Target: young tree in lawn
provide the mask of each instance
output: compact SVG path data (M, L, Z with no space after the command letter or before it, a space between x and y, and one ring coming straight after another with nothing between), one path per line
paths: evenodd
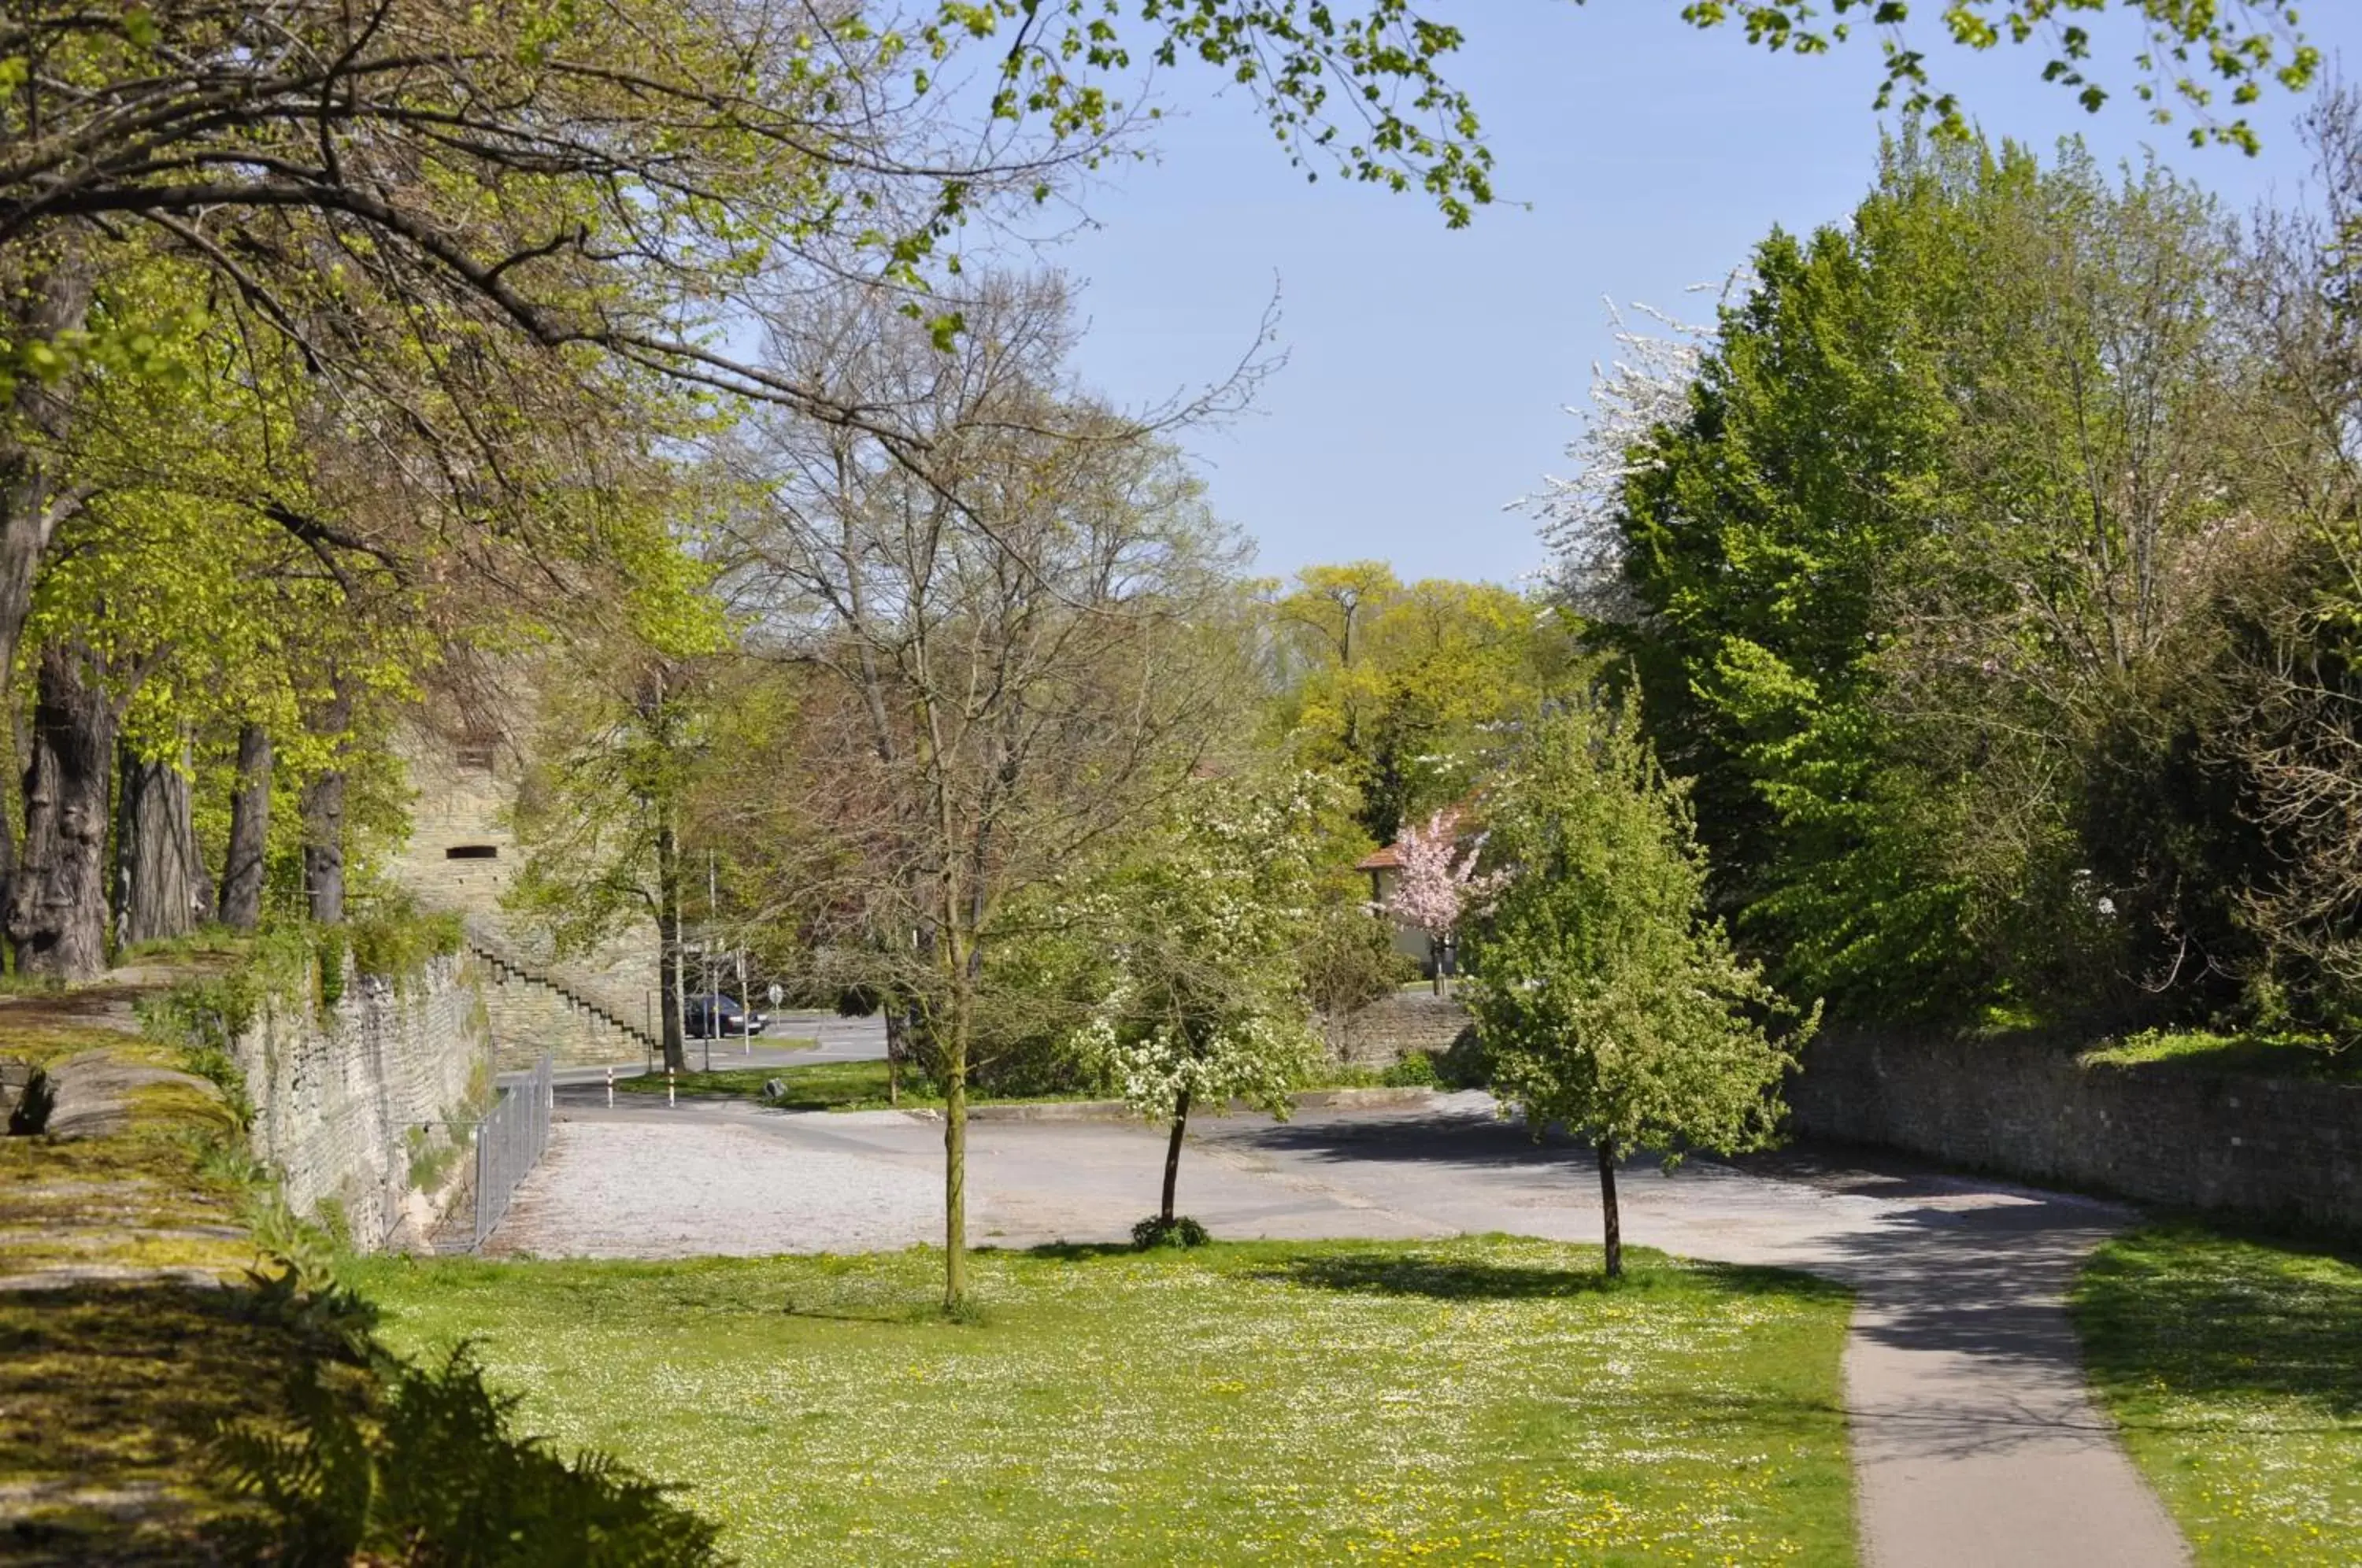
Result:
M1397 843L1401 864L1396 885L1381 903L1381 912L1428 935L1435 955L1435 991L1440 996L1449 992L1444 958L1464 920L1480 912L1507 878L1500 871L1479 872L1477 868L1485 836L1480 833L1463 852L1458 845L1462 812L1449 809L1432 813L1424 826L1407 826Z
M1151 848L1081 904L1078 923L1104 931L1109 956L1107 988L1076 1043L1115 1080L1125 1101L1144 1119L1170 1125L1160 1207L1153 1234L1168 1234L1174 1225L1178 1165L1188 1118L1196 1106L1221 1114L1234 1098L1282 1117L1315 1049L1297 958L1315 917L1316 871L1310 854L1323 779L1307 772L1265 788L1218 779L1192 780Z
M898 455L877 438L841 425L766 418L742 450L750 501L731 545L742 564L723 580L752 615L749 647L802 672L800 755L756 789L741 821L771 825L773 920L806 924L810 945L833 949L843 985L903 1001L944 1096L946 1308L966 1296L965 1144L968 1075L991 1043L977 1023L999 1009L999 955L1039 940L1038 905L1077 868L1150 825L1218 732L1244 709L1237 545L1204 508L1198 485L1154 430L1074 393L1068 362L1076 325L1062 279L986 277L962 303L969 327L945 350L883 290L846 293L832 311L800 298L772 340L785 373L819 380L928 434L923 451Z
M1490 858L1508 875L1491 909L1472 929L1470 1006L1494 1062L1494 1090L1537 1132L1556 1121L1594 1146L1601 1186L1606 1274L1622 1274L1621 1240L1615 1176L1617 1161L1645 1148L1672 1163L1694 1145L1726 1153L1766 1144L1780 1115L1777 1086L1818 1021L1818 1006L1776 1040L1763 1020L1794 1016L1794 1010L1730 949L1721 924L1705 917L1705 867L1682 785L1665 777L1644 742L1631 704L1584 694L1538 715L1487 801Z

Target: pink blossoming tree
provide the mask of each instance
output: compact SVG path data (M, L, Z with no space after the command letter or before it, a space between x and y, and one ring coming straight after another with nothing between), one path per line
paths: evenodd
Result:
M1485 837L1480 833L1462 853L1458 845L1458 811L1440 811L1431 815L1424 826L1407 825L1396 844L1401 865L1396 883L1378 907L1382 913L1427 934L1437 952L1435 984L1437 994L1445 994L1448 984L1440 954L1453 940L1462 920L1482 912L1506 881L1506 872L1478 873L1476 869Z

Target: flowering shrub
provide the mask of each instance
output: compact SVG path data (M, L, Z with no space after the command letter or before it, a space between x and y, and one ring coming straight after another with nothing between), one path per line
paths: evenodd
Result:
M1309 1066L1315 1046L1295 958L1313 917L1314 886L1308 846L1321 784L1301 775L1273 790L1209 780L1193 784L1153 848L1087 901L1086 921L1106 934L1109 981L1075 1042L1079 1055L1098 1065L1122 1099L1146 1120L1173 1120L1194 1104L1219 1108L1236 1098L1279 1114Z

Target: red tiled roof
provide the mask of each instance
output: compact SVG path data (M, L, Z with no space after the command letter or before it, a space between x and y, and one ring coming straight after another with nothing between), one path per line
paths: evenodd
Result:
M1400 839L1365 856L1356 863L1355 870L1373 871L1401 868ZM1443 809L1440 814L1456 840L1463 836L1462 826L1474 812L1473 798Z

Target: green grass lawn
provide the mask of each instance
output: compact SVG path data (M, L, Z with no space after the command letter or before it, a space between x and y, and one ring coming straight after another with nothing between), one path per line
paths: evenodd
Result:
M949 1322L931 1309L941 1254L699 1261L669 1264L372 1261L356 1267L355 1284L382 1309L387 1342L417 1353L477 1335L494 1382L524 1396L518 1423L568 1446L596 1446L688 1488L683 1500L725 1526L725 1547L748 1563L871 1562L1581 1562L1584 1563L1851 1562L1851 1494L1838 1377L1849 1300L1841 1289L1799 1275L1635 1256L1624 1287L1602 1288L1596 1250L1515 1238L1418 1244L1259 1242L1150 1253L1081 1249L977 1256L980 1321Z
M681 1094L758 1099L763 1084L776 1077L787 1087L787 1096L776 1103L784 1109L803 1110L884 1109L888 1104L888 1066L882 1059L693 1072L675 1076L674 1088ZM940 1099L930 1094L923 1076L904 1070L900 1104L917 1107L940 1105ZM617 1081L616 1088L636 1094L664 1096L668 1088L666 1076L660 1071Z
M672 1088L679 1094L759 1100L764 1083L778 1078L786 1088L786 1096L774 1103L782 1109L800 1110L859 1110L886 1109L891 1104L912 1109L940 1108L944 1102L922 1073L905 1066L897 1100L888 1099L888 1066L882 1059L695 1072L676 1075ZM1376 1070L1331 1065L1301 1087L1307 1088L1379 1087L1388 1082L1385 1075ZM1043 1103L1109 1098L1098 1090L1047 1095L1005 1096L970 1090L970 1104ZM636 1094L662 1096L667 1092L667 1077L660 1072L617 1080L616 1088ZM808 1042L772 1042L774 1045L803 1046Z
M2206 1564L2282 1562L2350 1564L2362 1560L2362 1264L2300 1247L2238 1241L2195 1229L2158 1227L2113 1241L2096 1254L2079 1285L2074 1306L2092 1379L2124 1430L2125 1441Z
M2122 1066L2160 1066L2185 1070L2334 1081L2362 1081L2362 1055L2333 1053L2323 1040L2307 1036L2272 1035L2227 1035L2202 1031L2150 1031L2085 1052L2080 1059L2086 1065Z

